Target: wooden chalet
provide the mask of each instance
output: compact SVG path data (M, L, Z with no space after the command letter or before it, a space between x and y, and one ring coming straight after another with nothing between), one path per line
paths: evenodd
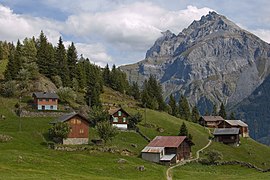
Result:
M215 128L213 134L214 136L214 140L217 142L221 142L225 144L235 145L238 146L240 142L240 135L239 137L240 132L239 128Z
M220 123L218 126L218 128L239 128L240 130L240 135L243 137L249 137L248 125L242 121L240 120L225 120L221 122Z
M113 109L109 109L110 120L113 126L114 126L120 129L124 129L124 130L128 129L128 119L127 119L130 115L122 108L111 108Z
M199 120L199 124L201 124L203 126L212 128L216 128L218 127L218 123L219 124L223 121L225 120L220 116L202 116Z
M165 164L169 164L176 163L184 159L189 159L191 156L191 146L194 145L192 141L188 140L189 139L185 136L157 136L141 151L141 155L143 159L154 162Z
M57 110L58 108L58 102L59 98L57 94L56 93L44 92L36 92L31 96L34 98L34 102L33 104L35 109L40 110Z
M81 115L77 113L71 113L60 117L54 121L49 124L53 124L53 125L59 122L65 122L69 124L70 128L71 128L67 138L65 139L63 139L63 144L88 144L89 138L89 127L90 123L88 119Z

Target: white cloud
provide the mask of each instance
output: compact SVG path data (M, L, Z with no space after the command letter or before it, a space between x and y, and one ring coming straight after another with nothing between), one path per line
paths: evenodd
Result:
M15 14L9 7L6 7L0 4L0 39L3 40L12 41L16 41L19 39L23 39L26 37L38 36L39 35L41 30L44 30L44 32L47 36L50 41L54 43L56 43L60 35L60 31L62 28L61 23L59 23L55 21L46 19L27 16Z
M203 15L207 14L212 9L206 8L199 8L192 6L188 6L187 9L176 11L169 11L151 3L147 2L136 2L136 3L125 5L121 5L117 8L110 11L100 12L96 13L86 12L69 16L66 22L67 28L68 26L66 33L74 33L78 36L88 36L90 37L94 35L103 38L108 42L119 47L121 49L126 50L145 51L161 35L160 32L169 29L176 33L180 32L183 28L188 26L194 19L198 19Z

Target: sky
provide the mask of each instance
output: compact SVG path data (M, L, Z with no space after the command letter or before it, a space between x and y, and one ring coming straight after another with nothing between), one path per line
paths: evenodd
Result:
M116 64L117 66L121 65L134 63L144 59L146 52L154 43L157 38L161 36L161 32L169 30L176 34L180 32L190 24L194 20L198 20L210 11L214 11L225 16L241 27L253 33L270 44L270 0L147 0L47 0L0 0L0 40L5 40L15 42L19 39L22 40L26 37L39 36L42 29L49 40L56 46L60 36L63 38L66 49L74 41L79 55L89 58L91 62L101 66Z

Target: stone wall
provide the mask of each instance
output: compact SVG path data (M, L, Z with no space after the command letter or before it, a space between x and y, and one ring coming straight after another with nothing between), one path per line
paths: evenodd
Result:
M89 139L87 138L66 138L68 139L63 139L63 143L64 145L68 145L83 144L88 144Z
M21 117L59 117L69 113L71 112L47 112L41 111L35 112L23 110L22 111L20 114Z

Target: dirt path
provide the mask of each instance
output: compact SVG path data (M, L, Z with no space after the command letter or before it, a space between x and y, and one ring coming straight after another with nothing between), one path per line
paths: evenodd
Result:
M172 180L172 175L171 170L179 166L181 166L187 163L198 160L200 157L200 152L202 151L211 145L212 141L211 139L210 139L207 145L202 148L196 152L196 158L191 159L187 160L181 161L177 164L168 168L166 172L166 176L167 180ZM209 132L210 135L211 133L210 131L207 127L207 129Z

